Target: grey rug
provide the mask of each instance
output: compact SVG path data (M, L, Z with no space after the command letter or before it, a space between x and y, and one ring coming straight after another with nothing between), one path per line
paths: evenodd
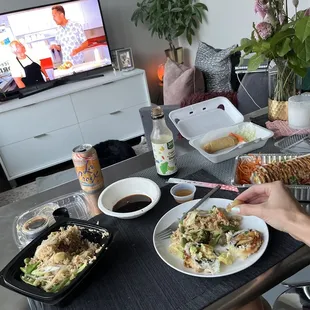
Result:
M11 203L24 199L28 197L47 190L76 179L76 176L74 168L66 170L44 177L39 177L33 182L27 184L7 191L0 194L0 207L4 206ZM133 148L138 156L144 153L149 151L148 147L145 141L142 143L133 147Z

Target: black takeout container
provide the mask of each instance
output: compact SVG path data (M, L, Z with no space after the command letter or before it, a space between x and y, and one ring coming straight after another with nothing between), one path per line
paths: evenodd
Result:
M86 221L62 217L54 224L41 234L16 255L0 273L0 285L8 289L33 299L44 303L53 305L57 304L71 293L85 278L104 256L105 251L112 240L112 233L105 228L88 222ZM24 259L33 257L36 250L43 240L45 240L51 232L56 231L63 227L65 228L71 225L76 225L82 229L82 236L92 242L96 242L104 246L97 255L97 258L90 264L73 280L66 286L57 293L50 293L46 292L42 289L23 282L21 278L22 272L19 268L24 266ZM104 237L101 234L107 232L110 234Z

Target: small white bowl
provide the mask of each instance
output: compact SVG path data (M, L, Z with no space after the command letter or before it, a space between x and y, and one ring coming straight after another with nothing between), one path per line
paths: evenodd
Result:
M178 203L183 203L188 201L193 200L196 191L196 187L192 184L184 183L179 183L172 187L170 191L171 194ZM187 190L191 192L192 193L186 196L180 196L176 195L178 191L182 191L183 190Z
M153 208L158 202L161 196L161 191L156 183L149 179L138 177L133 177L120 180L110 185L102 191L99 197L98 202L98 207L104 214L122 219L131 219L136 218L141 216ZM115 212L112 210L116 203L122 199L129 196L136 195L138 194L147 196L151 199L151 203L144 208L133 212L129 212L123 213L119 212Z

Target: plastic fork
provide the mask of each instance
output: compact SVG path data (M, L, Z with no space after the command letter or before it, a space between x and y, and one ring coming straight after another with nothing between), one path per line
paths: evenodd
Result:
M162 231L156 234L156 238L157 237L162 240L167 239L168 239L173 232L178 228L179 222L183 220L187 215L190 212L196 209L200 206L212 195L222 187L219 185L214 188L207 194L194 205L193 207L183 214L182 218L179 220L174 221L173 223Z

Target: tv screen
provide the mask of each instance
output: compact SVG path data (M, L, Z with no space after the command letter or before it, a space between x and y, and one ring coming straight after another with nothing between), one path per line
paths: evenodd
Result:
M99 0L81 0L72 1L11 12L0 15L0 92L7 93L18 90L23 90L45 84L50 81L62 80L83 72L97 72L99 68L103 68L111 65L111 58Z

